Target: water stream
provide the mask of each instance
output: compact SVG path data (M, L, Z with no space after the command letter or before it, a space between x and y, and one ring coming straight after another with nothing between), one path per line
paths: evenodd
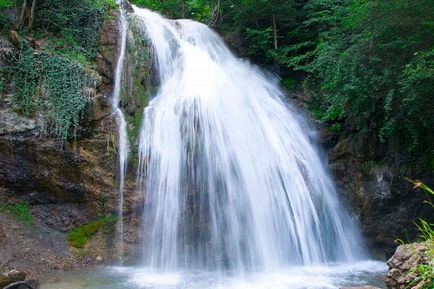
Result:
M272 271L287 265L315 265L330 262L353 262L367 259L355 222L338 200L335 187L317 147L315 133L304 118L285 101L277 79L233 55L218 35L205 25L191 20L168 20L150 10L133 7L141 18L154 53L160 81L160 89L146 109L139 147L141 187L147 201L144 211L143 265L161 271L203 269L223 272L228 270L240 275L255 271Z
M114 113L115 114L118 127L118 143L119 165L119 203L118 216L120 221L118 222L119 226L119 236L118 253L121 264L122 262L123 253L124 247L123 240L124 232L123 217L124 195L124 188L125 176L127 165L129 147L127 133L126 123L124 115L119 105L124 62L126 45L126 41L128 26L128 21L127 23L125 12L122 6L122 0L118 0L117 4L120 6L119 27L120 38L119 49L119 54L116 66L114 81L115 80L112 99L112 105Z

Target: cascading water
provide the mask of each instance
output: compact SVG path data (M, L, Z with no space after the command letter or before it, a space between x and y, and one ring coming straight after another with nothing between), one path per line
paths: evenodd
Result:
M112 105L114 113L115 114L118 127L118 143L119 165L119 207L118 212L119 222L119 233L120 239L118 253L122 263L123 249L124 248L123 241L124 232L123 219L124 193L124 183L128 157L129 147L127 135L126 121L123 113L119 105L124 62L126 45L126 38L128 27L128 23L126 20L125 12L122 6L123 4L123 0L118 0L117 3L119 7L120 14L119 19L119 31L120 35L119 52L115 73L115 80L112 98Z
M138 188L143 192L145 199L143 218L143 267L116 267L87 273L77 272L61 277L59 282L43 284L43 289L101 289L307 289L337 289L343 287L370 284L380 287L384 285L384 273L387 267L384 263L366 260L356 226L337 198L334 185L315 145L315 133L301 116L284 101L284 95L277 85L277 79L233 56L218 36L205 25L188 20L170 21L151 11L134 7L135 15L129 16L131 31L140 24L145 29L135 29L131 36L135 37L143 30L151 45L160 83L159 90L145 109L139 146ZM119 100L127 27L124 11L120 15L121 40L113 100L113 109L119 124L120 212L122 218L123 196L123 181L128 151L125 120L119 106ZM138 46L131 45L128 50L134 51Z
M287 265L310 265L336 261L349 262L362 259L364 254L355 225L337 198L334 185L314 143L314 133L293 108L284 102L284 96L275 79L246 62L236 58L227 48L222 40L206 25L189 20L170 21L151 11L134 7L137 15L141 17L154 52L161 88L145 110L140 142L139 186L145 194L146 202L144 213L144 264L157 270L202 269L217 271L229 270L238 274L254 271L269 271Z

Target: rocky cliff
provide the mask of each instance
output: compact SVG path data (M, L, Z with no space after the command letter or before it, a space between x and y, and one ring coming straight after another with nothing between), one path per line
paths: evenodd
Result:
M0 266L15 267L34 273L52 269L66 269L93 263L97 258L91 254L82 257L68 247L67 232L73 228L82 225L99 216L116 212L118 204L117 187L117 162L116 145L117 127L111 113L110 101L117 50L118 35L116 10L112 10L104 23L100 41L101 49L95 64L88 70L86 83L88 94L85 111L76 131L76 138L67 141L48 135L46 127L46 111L40 111L29 117L15 111L12 104L12 86L3 92L0 102L0 204L2 208L0 215ZM28 224L18 221L7 208L13 208L19 204L29 205L32 222ZM112 252L108 252L100 258L112 259ZM100 242L109 242L107 238Z
M364 235L369 247L379 254L378 258L389 258L393 253L396 247L396 240L410 241L415 240L419 233L414 225L420 218L429 220L432 216L431 208L424 203L426 196L422 191L418 191L412 188L412 184L405 178L421 178L429 182L433 178L421 171L406 169L405 164L400 165L373 161L369 151L369 140L355 140L349 135L342 135L333 141L326 137L328 141L330 166L335 177L338 188L360 221ZM374 148L371 152L375 152Z

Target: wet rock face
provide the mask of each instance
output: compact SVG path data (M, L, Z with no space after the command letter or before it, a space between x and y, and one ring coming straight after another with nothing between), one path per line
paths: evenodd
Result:
M66 233L74 228L82 225L89 221L83 213L82 209L80 204L74 203L68 203L66 204L55 204L37 205L32 207L32 213L35 218L44 225L53 229L57 231Z
M7 117L16 113L4 109L0 114L2 119L12 119L12 122L6 121L4 127L9 128L8 132L0 136L0 203L15 203L24 202L32 204L71 203L86 203L93 202L89 212L115 210L116 205L113 194L116 172L112 169L115 165L115 154L108 149L107 142L107 136L115 130L109 110L106 112L106 116L98 120L93 120L89 122L96 126L86 137L70 143L44 137L42 128L37 125L25 125L29 121L23 120L21 125L14 125L17 121L16 116Z
M359 218L363 234L369 246L387 259L392 255L396 246L395 239L415 238L418 234L413 222L418 222L419 218L428 219L431 213L428 205L424 204L425 194L412 189L412 184L405 180L410 174L404 167L393 166L383 163L377 163L372 161L365 142L361 141L357 142L350 137L341 136L338 140L331 141L329 152L330 167L336 181L338 189L355 215ZM322 139L326 142L331 139L327 135ZM422 180L424 175L418 175ZM412 175L418 173L413 170Z
M417 276L417 266L423 264L427 264L432 261L433 256L428 254L430 244L426 243L414 243L412 244L400 245L396 250L394 255L388 260L389 272L386 279L387 288L394 289L417 288L422 288L421 284L415 284L414 280Z
M101 52L97 59L96 64L88 74L86 93L88 101L74 139L66 141L48 135L44 120L45 112L41 111L29 118L13 111L10 90L0 95L0 206L29 203L34 221L31 226L26 226L18 222L9 214L0 211L0 265L22 268L32 273L61 269L67 269L85 266L93 262L85 262L71 253L67 240L67 233L73 228L84 224L100 216L118 212L118 198L117 125L112 115L110 101L113 82L113 71L117 60L118 40L117 11L113 10L106 16L101 37ZM112 256L104 256L108 262Z

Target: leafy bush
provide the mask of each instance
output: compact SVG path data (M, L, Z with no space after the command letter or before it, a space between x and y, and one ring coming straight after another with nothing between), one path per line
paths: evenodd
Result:
M14 2L13 4L13 0L0 0L0 10L3 9L9 8L13 6Z
M73 229L69 232L68 236L68 240L69 244L73 247L79 248L83 248L92 238L100 229L108 227L116 222L117 217L113 215L109 215L111 216L106 216L92 221L87 224Z

